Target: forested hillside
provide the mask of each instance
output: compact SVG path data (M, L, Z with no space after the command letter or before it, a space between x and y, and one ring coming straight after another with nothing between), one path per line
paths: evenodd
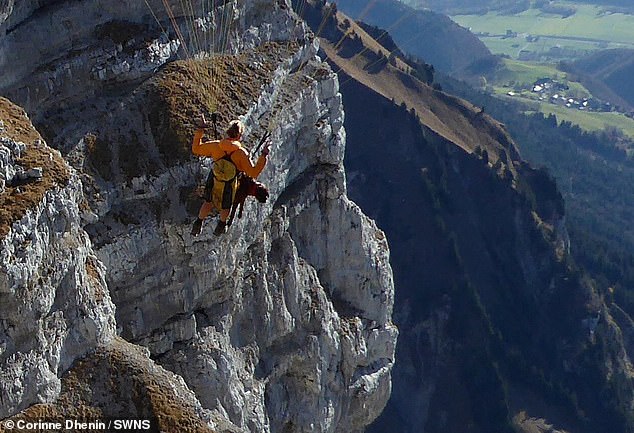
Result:
M571 65L568 65L572 71L578 74L580 79L592 93L610 102L610 93L616 94L620 98L624 99L629 106L621 107L625 110L631 110L634 106L634 50L628 49L613 49L611 50L603 50L586 57L575 62ZM603 86L607 87L608 92L604 91Z
M606 296L614 298L630 315L634 314L634 227L631 223L634 219L634 161L623 151L614 147L615 137L606 132L591 134L568 122L558 123L555 116L545 116L540 113L529 115L524 114L525 106L509 100L503 101L444 76L441 80L444 87L478 105L486 107L486 111L504 123L516 141L524 158L536 165L546 167L556 178L566 203L567 215L567 226L570 233L572 253L578 263L594 277Z
M338 73L344 106L347 143L345 162L349 192L387 234L396 289L395 320L399 330L392 394L386 410L369 431L379 433L395 432L460 433L534 433L543 424L554 425L551 431L593 433L603 430L626 433L634 423L629 414L632 403L628 359L619 355L620 332L613 327L612 309L570 258L564 219L564 203L555 182L545 169L534 169L521 159L507 130L482 109L416 79L411 66L392 55L350 18L318 1L305 15L320 37L320 47ZM611 365L625 366L618 383L610 379ZM385 34L372 28L370 34Z

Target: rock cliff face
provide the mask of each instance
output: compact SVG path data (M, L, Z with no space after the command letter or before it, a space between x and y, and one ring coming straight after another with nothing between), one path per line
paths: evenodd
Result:
M100 344L106 344L115 334L114 309L106 286L105 270L93 252L90 241L81 225L79 208L82 197L81 184L78 177L61 159L59 153L47 147L37 135L23 112L4 99L0 99L0 150L3 187L0 193L2 208L0 267L0 385L2 399L0 417L4 418L34 403L54 399L60 391L59 374L69 368L74 360L84 355ZM19 175L37 168L31 165L36 161L43 162L43 177L36 179ZM34 204L31 208L20 207L24 202Z
M36 283L37 267L29 263L20 284L37 286L31 299L50 299L62 317L83 317L64 327L83 348L66 347L61 362L49 375L58 388L43 387L43 381L23 368L3 369L3 374L22 374L24 383L16 387L14 404L3 404L1 416L8 416L36 401L52 401L59 393L59 378L71 363L98 345L122 353L109 342L114 334L114 315L118 333L129 342L148 348L153 359L138 364L149 371L169 370L185 381L175 384L182 402L218 431L360 432L380 413L388 398L397 331L390 321L394 294L387 242L382 232L347 198L343 164L344 145L343 112L336 76L315 56L316 46L285 2L254 1L228 2L211 11L194 1L195 25L183 11L174 11L189 50L200 52L224 45L228 54L203 61L188 60L154 71L183 51L182 39L160 31L152 12L167 30L171 26L161 2L124 2L29 2L1 6L8 17L0 28L0 59L15 59L19 50L40 47L36 56L24 57L0 79L0 90L26 108L52 145L60 149L72 165L67 204L61 192L52 191L52 214L63 208L75 219L61 226L74 234L72 255L58 237L46 237L39 248L54 256L42 260L39 275L47 275L57 248L65 254L54 269L77 269L72 277ZM253 143L268 129L272 134L272 153L261 179L272 192L268 204L246 203L244 217L236 220L227 235L216 239L208 226L197 239L188 233L199 202L191 193L209 169L208 162L191 159L188 149L195 117L203 110L219 109L222 123L239 116L248 126L244 142ZM194 32L217 30L222 18L227 20L225 39L196 45ZM72 283L85 304L67 306L65 298L53 295ZM48 389L39 398L23 397L29 386ZM7 245L22 242L11 236L21 222L11 221L11 231L3 240ZM63 392L55 410L68 413L68 392ZM50 217L31 233L50 233ZM83 379L73 368L65 383ZM16 347L7 353L25 357L26 348ZM104 411L106 401L86 402ZM97 269L94 285L84 276ZM34 331L42 333L42 325L33 322ZM82 223L79 218L78 203L82 203ZM100 354L92 362L102 366ZM8 252L7 262L17 256ZM53 334L63 332L51 325Z
M353 80L342 89L347 110L346 127L348 138L346 161L350 194L385 230L389 240L396 287L395 319L400 331L393 381L394 391L384 413L368 431L480 432L545 431L591 432L602 430L629 432L634 398L631 356L631 320L615 306L608 305L569 260L569 243L564 224L562 199L553 180L515 157L507 161L514 170L505 170L500 162L492 163L483 152L470 154L424 126L412 113ZM390 123L390 131L382 129L379 122ZM371 198L364 192L369 190L377 192ZM392 152L384 151L387 142Z

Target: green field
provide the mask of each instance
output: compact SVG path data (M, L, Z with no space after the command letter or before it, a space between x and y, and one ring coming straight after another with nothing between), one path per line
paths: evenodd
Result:
M549 77L562 80L566 77L565 73L558 70L554 65L550 64L524 62L507 59L503 59L504 63L504 68L497 73L496 78L496 82L500 83L509 82L514 82L526 85L531 84L540 78Z
M567 73L560 71L553 64L543 63L524 62L510 59L503 59L504 67L498 70L492 83L494 87L505 88L504 93L517 86L527 88L540 78L549 77L566 84L570 87L568 94L577 98L591 97L590 93L580 82L568 81Z
M535 109L547 114L555 114L560 122L565 120L580 126L584 130L593 131L602 130L607 126L619 128L628 136L634 138L634 120L615 112L590 112L548 103L539 99L539 94L531 92L532 84L540 78L549 77L566 84L571 88L565 92L566 97L580 98L591 97L590 92L578 82L568 81L566 73L558 70L553 62L556 58L545 56L551 63L514 60L518 58L521 50L546 53L553 47L575 50L565 54L561 57L575 57L594 50L616 47L634 48L634 15L617 14L606 14L603 7L565 2L556 3L576 8L576 14L564 19L560 15L546 14L536 9L531 9L515 15L503 15L493 12L483 15L455 15L452 19L477 34L494 54L507 54L512 59L504 59L504 67L498 69L493 77L487 77L488 83L497 95L505 95L512 90L517 94L512 98L534 103ZM527 35L540 36L538 40L530 43L527 39ZM513 37L503 37L509 30L518 34Z
M504 68L498 71L494 81L489 83L497 95L505 95L512 89L516 94L514 98L538 104L540 111L546 114L554 113L559 121L566 120L578 125L583 129L589 131L595 131L604 129L606 125L619 128L628 136L634 138L634 120L622 114L614 112L590 112L552 104L539 100L539 95L531 91L532 84L539 78L550 77L568 85L570 89L565 92L566 97L582 98L591 96L590 92L578 82L568 81L566 73L558 70L554 65L550 64L533 63L504 59ZM517 88L523 88L522 92Z
M582 51L587 51L602 48L612 48L617 47L634 48L634 15L617 14L606 14L603 7L571 3L557 2L561 4L575 7L577 11L574 15L563 19L560 15L545 14L535 8L516 15L503 15L493 12L483 15L455 15L450 18L475 33L489 32L490 36L480 36L481 40L496 54L506 54L517 59L520 50L528 50L538 52L545 52L555 46ZM508 29L517 33L517 37L505 38L496 35L505 35ZM541 36L538 41L529 43L526 39L526 35Z
M617 127L622 130L625 134L634 139L634 119L629 118L622 114L614 112L587 112L546 103L539 103L539 111L545 114L555 114L559 122L566 120L578 125L583 129L589 131L595 131L602 130L607 126Z
M480 36L480 38L493 54L503 55L507 55L515 59L519 59L521 50L527 50L538 54L549 59L555 57L548 55L550 50L554 47L558 47L575 52L571 55L565 56L561 56L562 59L574 59L582 57L595 51L600 49L613 48L634 48L634 44L627 45L614 43L610 43L602 44L595 42L576 40L565 40L554 37L541 37L538 42L527 42L524 35L516 38L486 37Z

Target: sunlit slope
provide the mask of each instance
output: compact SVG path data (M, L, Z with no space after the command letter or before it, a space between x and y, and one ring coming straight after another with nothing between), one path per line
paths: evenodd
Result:
M321 32L331 37L321 37L321 47L328 57L335 65L334 69L344 73L399 105L404 104L410 110L414 110L418 115L422 124L431 130L469 152L473 152L479 147L487 150L494 164L500 155L505 154L501 159L506 160L509 156L514 160L517 152L509 137L498 122L481 112L481 109L461 99L448 95L425 84L409 74L409 67L397 59L391 62L387 60L388 51L372 38L360 27L342 13L337 12L330 25L338 28L340 32ZM340 86L346 86L347 80L343 79ZM379 51L387 57L380 57Z

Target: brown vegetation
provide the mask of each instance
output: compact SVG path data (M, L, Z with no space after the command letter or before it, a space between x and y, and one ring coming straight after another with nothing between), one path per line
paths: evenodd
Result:
M276 43L269 43L260 47L254 52L248 52L236 56L224 55L204 60L191 60L175 62L169 65L151 85L150 90L151 110L149 114L150 125L163 160L167 167L185 160L191 156L191 140L201 114L218 112L218 135L223 135L224 128L230 121L245 113L249 106L257 100L263 86L271 80L273 72L278 65L289 53L289 45Z
M62 389L59 397L55 403L34 405L11 418L15 421L22 418L28 421L53 422L63 422L68 419L89 422L111 419L143 419L150 420L152 427L149 431L157 431L187 433L208 433L212 432L196 413L195 408L178 396L174 391L167 373L155 365L143 355L140 349L120 339L116 339L110 346L100 348L94 353L77 362L62 378Z
M100 125L99 130L85 137L88 168L105 180L115 182L126 181L142 175L154 175L168 168L191 159L191 142L201 114L205 114L208 121L212 112L218 112L218 133L221 137L229 121L243 115L259 96L263 87L270 82L277 66L298 48L293 44L267 43L254 50L235 55L217 55L212 58L181 60L170 63L132 93L108 124ZM209 130L208 138L213 140L213 130Z
M337 41L332 41L322 37L321 47L338 70L397 104L403 106L417 115L423 125L435 133L450 141L470 153L480 147L487 150L491 163L495 164L500 157L504 162L509 158L502 154L510 153L512 158L518 154L510 138L499 123L467 102L436 90L409 74L410 67L397 58L392 62L382 62L382 67L377 69L377 53L390 53L357 24L352 23L350 29L362 43L361 48L353 57L348 53L344 57L341 52L345 43L337 45ZM338 11L337 16L337 26L342 27L346 19L345 15ZM348 78L341 78L341 87L347 84Z
M12 224L23 217L29 209L34 208L42 199L47 191L56 187L62 187L68 184L70 174L66 164L59 154L45 145L40 135L33 126L24 111L4 98L0 97L0 119L4 124L4 134L16 141L20 141L26 143L26 149L22 157L16 162L26 170L37 167L43 167L43 177L39 180L30 181L20 185L7 185L4 191L0 195L0 237L6 236L10 230Z

